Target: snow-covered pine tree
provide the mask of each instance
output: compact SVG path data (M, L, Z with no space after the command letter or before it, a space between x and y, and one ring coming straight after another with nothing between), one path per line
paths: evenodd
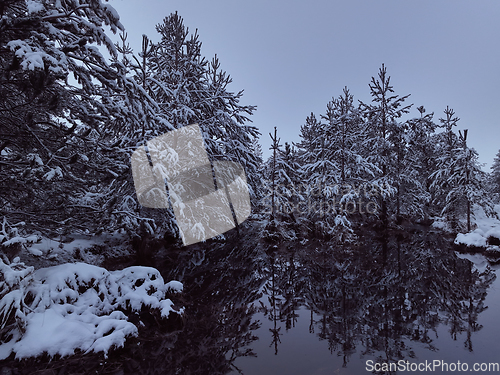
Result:
M496 156L491 167L491 186L493 193L497 195L497 200L500 199L500 149Z
M118 53L105 30L106 24L113 33L122 28L117 12L109 5L95 0L51 1L45 0L34 2L20 0L2 4L0 27L0 91L0 132L9 144L3 143L1 178L2 184L0 197L2 209L1 215L13 221L24 221L28 230L37 229L40 233L86 231L94 233L104 226L106 230L116 229L122 216L130 217L128 211L119 205L129 198L123 195L123 184L116 178L127 174L129 162L127 154L117 141L134 133L133 127L143 119L145 106L151 108L147 101L140 101L135 82L127 77L123 65L116 61L109 61L101 54L98 46L102 45L114 59Z
M299 135L301 140L295 144L297 151L297 160L300 167L298 173L300 182L295 188L306 198L299 206L301 214L307 221L312 222L311 227L314 228L314 216L317 216L317 209L319 193L318 187L312 182L313 176L312 166L317 162L319 156L318 152L318 141L320 137L321 125L315 114L311 112L306 118L305 124L301 126Z
M335 161L339 166L340 184L355 184L363 182L367 177L372 176L376 167L372 164L367 162L359 153L360 152L359 143L362 138L362 120L358 108L355 108L353 102L353 96L349 91L347 87L345 87L342 94L337 98L330 101L327 105L326 115L321 116L326 122L324 130L328 137L328 145L331 149L331 159Z
M228 86L232 81L231 77L221 69L219 60L216 55L209 64L201 52L201 44L197 32L191 35L182 18L176 12L165 18L161 24L157 25L157 30L161 37L160 42L152 45L143 55L147 53L148 77L148 87L166 119L176 128L196 123L200 126L209 156L213 159L222 158L241 163L249 175L253 175L257 162L251 148L252 139L258 136L257 128L247 124L256 106L239 104L244 91L236 93L228 92Z
M334 215L335 233L344 240L350 232L351 223L348 217L364 211L360 205L366 205L366 197L362 195L366 190L363 183L368 179L372 178L377 170L376 166L370 163L360 155L361 151L359 147L362 141L362 134L361 130L362 120L358 109L354 107L353 96L345 86L342 94L337 98L332 99L327 105L326 115L321 117L326 121L324 128L324 134L323 138L327 140L328 157L336 167L336 180L330 182L331 189L327 193L328 197L335 202L335 208L332 213Z
M313 130L308 136L307 143L303 144L308 148L302 150L300 157L302 181L306 184L305 196L307 196L306 207L306 216L309 220L314 233L321 236L326 235L330 235L333 231L335 226L333 214L334 207L332 205L336 188L339 184L340 178L339 167L332 159L332 150L329 143L331 135L326 132L325 124L316 121L313 114L307 120L309 123L310 129L304 128L304 131Z
M301 176L302 182L309 177L309 176L302 167L306 165L314 162L317 156L314 152L315 148L314 142L316 141L320 127L320 123L317 119L314 113L310 112L312 113L306 118L305 124L301 126L299 135L301 140L297 143L295 145L297 149L297 154L298 160L301 166Z
M176 12L164 18L163 22L157 25L156 29L160 36L160 41L143 50L142 55L146 54L148 68L144 68L149 74L147 87L152 93L153 97L160 107L162 114L175 129L199 122L202 118L202 104L204 100L203 96L206 92L205 76L207 65L206 59L201 56L201 45L198 34L189 34L189 30L184 24L182 17ZM171 129L160 129L156 130L160 135ZM138 79L142 79L139 75Z
M260 170L261 170L263 162L264 162L263 152L261 144L259 142L259 138L254 138L252 141L252 146L251 144L253 154L254 154L258 163L259 169Z
M255 106L244 106L239 103L242 96L242 91L236 94L228 91L228 86L232 81L229 75L220 69L220 63L216 56L209 64L201 53L201 44L197 32L190 34L181 16L176 12L166 17L156 28L161 38L158 43L153 43L147 37L143 37L143 47L140 55L131 66L135 73L136 80L148 95L154 99L159 108L158 115L163 120L150 132L146 132L144 136L145 141L174 129L197 123L200 127L204 140L206 150L210 161L221 159L237 162L243 166L250 187L251 201L255 201L259 178L256 177L258 162L252 147L252 141L259 134L256 128L247 124L249 117L254 112ZM163 224L168 224L166 230L170 230L170 224L174 219L171 210L165 209ZM149 212L149 215L157 216L159 212Z
M243 89L236 94L228 90L233 79L221 68L217 54L209 63L206 73L207 95L204 100L202 113L203 117L199 123L205 134L205 141L209 146L212 142L214 147L209 147L209 155L214 159L222 159L236 162L243 166L250 189L251 202L257 201L261 182L258 175L259 161L254 148L254 143L260 134L255 126L251 125L250 117L256 108L255 106L239 104L243 94Z
M403 188L405 192L403 206L408 213L412 213L423 216L426 221L433 214L430 203L433 201L433 197L431 187L432 180L430 176L436 169L436 157L434 137L434 133L437 126L433 121L433 113L425 114L426 110L423 106L419 106L418 109L420 115L419 117L408 120L407 147L407 151L405 163L411 166L412 173L408 174L409 180L405 184Z
M386 67L383 63L377 78L373 77L369 85L372 98L372 104L360 104L365 120L365 128L364 132L365 140L363 144L367 153L365 156L367 160L377 166L380 171L371 182L379 187L380 193L381 220L387 226L388 212L388 198L392 193L396 193L400 176L400 169L401 157L399 153L404 149L402 134L404 130L398 120L403 114L408 113L411 106L404 103L409 95L401 97L395 94L393 87L390 83L390 77L387 73Z
M458 147L452 150L453 154L453 158L451 162L447 180L447 184L450 188L446 198L445 205L442 213L453 212L455 217L466 216L467 233L472 230L472 223L471 219L473 206L477 204L482 207L487 215L491 216L495 215L492 202L486 188L486 173L481 170L481 166L478 161L478 154L475 149L467 147L467 137L468 131L466 128L463 132L459 131Z
M264 167L265 193L263 199L263 204L267 209L270 214L270 225L266 228L271 231L270 235L288 239L293 239L296 237L295 228L298 203L302 198L299 191L296 188L298 181L298 166L295 149L289 143L285 143L284 147L280 144L280 140L277 135L277 130L275 126L274 133L269 133L272 143L270 149L273 152L266 162Z
M435 148L437 164L435 171L430 176L432 181L431 186L431 193L434 197L433 204L441 211L446 212L447 219L454 227L456 224L455 210L444 210L446 203L448 194L453 187L449 178L453 172L452 168L455 158L454 152L458 149L459 140L453 129L457 124L460 119L455 114L454 110L447 106L444 111L446 118L440 118L440 125L438 126L444 130L435 136Z

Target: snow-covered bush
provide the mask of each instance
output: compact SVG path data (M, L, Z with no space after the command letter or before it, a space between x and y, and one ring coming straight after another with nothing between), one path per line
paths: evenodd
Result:
M26 317L23 312L24 297L28 287L33 280L34 267L27 267L22 263L19 262L19 258L16 257L12 263L7 265L0 259L0 329L2 333L7 326L14 321L17 322L18 329L23 330Z
M156 310L162 318L167 318L171 312L182 314L182 310L175 310L172 301L165 296L168 291L178 292L182 291L182 284L175 281L165 284L158 270L148 267L131 267L118 271L110 272L103 268L83 263L63 264L34 271L32 267L25 267L23 263L13 263L8 265L0 261L0 291L2 299L0 305L0 317L1 327L0 359L6 359L13 351L17 358L36 356L46 353L50 356L59 355L63 356L74 354L77 349L85 353L102 351L106 355L111 348L123 346L127 337L137 335L138 331L136 326L127 320L127 313L140 310L144 307Z
M1 255L4 261L8 261L8 259L13 259L16 254L16 250L19 250L21 245L38 241L39 237L36 235L22 236L20 232L20 228L26 224L23 222L19 222L15 224L10 224L4 215L2 222L0 230L0 249L2 253ZM10 257L6 255L10 255Z
M478 205L473 206L473 215L476 227L473 231L465 233L458 233L454 242L457 245L464 245L468 247L485 248L493 248L497 251L499 250L498 245L494 245L495 239L500 238L500 204L495 206L494 211L495 216L487 215L482 207Z

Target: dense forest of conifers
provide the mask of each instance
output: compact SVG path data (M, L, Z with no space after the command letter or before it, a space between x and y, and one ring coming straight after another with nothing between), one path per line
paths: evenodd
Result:
M407 103L409 95L399 96L395 92L384 64L369 85L372 103L355 102L347 87L327 104L325 113L318 117L312 112L301 129L300 142L294 145L287 143L282 146L276 130L270 135L272 142L272 156L263 164L262 173L267 183L264 203L274 220L272 229L282 226L280 232L295 236L289 231L291 222L302 223L308 233L343 241L355 239L353 229L366 224L387 228L407 222L431 223L434 217L443 218L451 231L471 231L473 227L473 208L477 205L482 207L487 215L495 215L493 207L498 201L500 169L500 151L494 162L492 174L484 173L478 160L478 153L467 144L468 129L455 131L459 120L453 109L447 107L439 120L435 122L433 113L427 113L423 105L418 107L419 117L403 120L402 116L408 113L412 105Z
M229 91L230 77L222 68L217 56L207 59L202 55L198 34L189 32L178 13L170 14L156 27L158 35L143 38L142 51L132 51L127 42L127 37L115 9L98 1L84 0L39 1L9 0L0 4L0 242L18 238L21 243L34 235L54 237L77 233L96 234L120 230L132 236L148 234L153 237L177 238L178 231L172 210L144 208L140 205L135 194L129 159L133 151L154 137L190 124L199 124L210 160L223 159L240 163L245 168L254 214L271 221L267 228L269 235L291 239L311 235L333 240L354 240L356 228L366 225L387 227L409 221L429 222L435 216L445 217L452 230L471 230L473 207L479 204L489 213L500 192L500 152L489 175L480 169L477 152L467 144L467 130L457 132L458 119L453 109L447 107L437 120L420 105L418 118L403 119L410 109L409 98L395 93L384 64L369 84L371 103L357 103L347 88L326 105L325 114L307 116L297 144L280 144L280 127L272 133L272 157L262 161L258 128L250 123L255 106L241 104L242 94ZM120 33L120 43L114 43L109 33Z

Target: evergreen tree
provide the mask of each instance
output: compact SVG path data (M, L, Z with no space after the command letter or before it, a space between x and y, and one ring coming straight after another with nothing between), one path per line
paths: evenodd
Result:
M255 156L259 168L257 169L261 170L262 169L262 165L264 161L263 157L263 153L261 143L260 145L259 140L257 137L252 139L252 141L251 145L252 151Z
M315 146L314 142L316 141L320 126L320 123L317 119L314 113L310 112L312 113L306 118L305 124L301 126L299 135L302 140L294 145L297 147L297 154L299 162L301 166L312 163L316 159L316 155L314 153ZM308 177L304 170L302 170L301 173L302 180Z
M264 206L269 209L270 217L270 224L267 229L272 231L272 236L279 234L280 238L292 239L296 238L295 232L293 226L296 222L297 207L300 199L302 198L296 188L298 177L297 173L298 167L295 150L290 144L286 143L283 149L275 127L273 134L269 133L272 143L270 148L272 154L265 163L264 172L264 176L266 192L264 195Z
M497 193L497 197L500 197L500 149L494 160L491 169L492 169L491 176L491 180L492 190L496 195Z
M440 126L444 130L436 136L435 139L437 162L436 170L430 176L432 180L431 187L433 193L434 199L433 203L442 211L445 207L448 194L453 187L450 183L449 177L453 172L452 167L455 159L454 150L457 150L459 140L453 130L457 125L459 118L455 116L455 111L447 106L444 111L446 118L440 118ZM445 210L449 223L456 223L455 210Z
M403 135L405 131L404 125L397 121L402 115L407 113L412 105L403 105L409 95L402 97L395 94L384 64L382 64L377 78L373 77L369 86L372 98L372 104L361 103L361 108L365 117L364 146L367 151L366 159L377 166L380 171L372 182L380 187L380 201L382 221L387 225L388 213L388 198L393 192L400 196L399 184L400 186L402 156L405 138ZM399 202L396 208L397 212L399 208ZM396 201L400 202L399 197Z
M160 42L153 44L141 54L147 56L146 68L141 68L137 78L142 81L141 74L150 75L146 79L148 88L160 107L162 114L170 125L176 128L197 123L202 131L207 152L210 160L224 159L241 164L245 170L252 200L257 194L259 180L257 176L258 161L252 147L252 140L258 137L259 133L256 127L249 125L251 115L256 107L249 105L241 105L240 101L244 91L233 93L228 90L228 86L232 81L231 77L221 69L219 60L216 55L209 63L201 53L201 44L197 32L191 35L182 18L176 12L165 18L161 24L157 25L157 30L161 37Z
M316 162L319 155L317 151L321 125L320 121L316 118L315 114L311 112L310 116L307 116L305 124L301 126L300 135L301 141L295 144L297 151L297 159L299 167L298 173L300 182L296 187L296 190L305 197L304 202L299 206L301 214L305 216L309 221L313 221L316 214L316 208L318 195L318 187L315 185L318 181L310 181L313 177L312 167Z
M436 155L434 133L437 126L433 121L433 113L424 114L426 111L423 105L417 108L421 116L408 121L408 150L406 163L411 164L414 172L410 177L414 181L409 181L405 188L411 195L407 197L408 201L405 204L408 212L420 213L427 220L431 214L431 203L433 199L431 187L432 182L431 175L436 169Z
M0 143L3 150L2 158L0 197L1 215L12 221L25 221L27 230L36 230L43 234L79 231L96 232L101 229L114 230L121 226L120 219L138 217L126 208L129 197L123 178L129 169L128 150L123 146L135 132L135 128L155 107L127 76L125 67L116 59L118 52L102 26L106 24L113 33L123 28L116 12L111 6L100 1L86 0L53 2L44 0L34 3L19 0L2 4L0 27L0 132L5 141ZM112 62L105 59L99 51L97 45L103 45L112 57Z
M155 121L156 126L137 135L137 145L144 145L148 140L172 130L196 123L200 126L210 162L220 159L238 162L245 170L253 203L258 193L258 177L256 177L258 162L252 147L252 141L259 134L256 128L246 124L255 107L239 105L242 93L235 94L228 91L227 86L233 80L220 68L220 64L216 56L209 64L201 54L201 44L197 32L191 35L182 18L176 12L166 17L156 28L160 36L160 42L154 43L144 36L142 50L138 58L125 56L124 63L134 74L135 80L147 96L151 97L158 106ZM161 226L161 230L174 236L177 232L175 218L171 209L152 209L142 208L141 212L152 218ZM121 47L126 55L130 53L127 47Z
M269 133L272 143L270 149L272 153L267 162L265 175L269 188L269 194L268 203L271 210L271 220L275 219L279 221L288 220L293 213L295 205L295 190L297 166L295 151L290 144L286 143L284 150L277 135L277 129L275 126L274 134Z
M255 126L250 124L250 117L257 107L250 105L241 105L240 101L243 94L243 89L237 93L230 92L228 86L233 80L225 71L221 70L219 60L216 55L211 61L205 75L207 86L207 95L203 107L203 117L199 123L201 128L205 130L205 141L209 149L209 155L214 159L222 159L236 162L243 166L250 189L251 201L257 201L261 182L258 175L259 161L254 144L260 134ZM209 146L212 142L216 143L213 148Z
M153 97L160 107L162 114L174 129L200 122L202 118L202 104L204 100L203 96L206 92L206 84L205 75L207 67L207 60L201 56L201 45L198 34L189 34L189 29L185 26L182 18L176 12L164 18L163 22L157 25L156 29L160 36L160 41L149 46L143 47L142 56L146 56L147 66L141 68L141 74L136 78L143 82L146 75L147 86ZM172 128L157 128L156 132L161 135Z
M362 121L359 110L353 106L353 96L349 91L347 87L345 87L342 94L337 99L333 99L327 105L326 115L321 117L327 122L324 130L328 143L331 154L329 155L331 160L335 161L338 166L339 182L341 185L350 184L358 184L374 174L375 166L364 159L360 154L360 149L359 145L362 138Z
M327 141L328 159L333 162L335 168L333 177L330 181L331 188L328 192L328 196L332 198L335 205L333 212L335 227L335 233L345 241L346 234L350 233L351 221L347 218L357 212L363 211L361 204L366 204L366 197L362 193L366 191L364 184L366 180L372 178L377 170L376 166L367 161L361 154L360 145L362 141L362 121L359 110L353 106L353 98L346 86L342 94L337 99L333 99L327 105L326 115L322 116L326 123L323 129L322 138Z
M463 215L466 217L467 231L470 232L472 228L471 216L473 215L472 209L475 204L481 206L489 217L495 215L493 208L493 204L488 195L485 185L486 177L486 173L481 170L476 150L467 146L467 136L468 132L466 128L463 132L459 132L458 147L453 150L453 159L450 165L450 171L448 174L447 185L451 187L447 195L443 213L452 212L455 217Z
M331 216L332 208L330 204L334 197L335 189L339 182L339 178L338 167L331 158L332 151L329 147L329 141L328 136L325 131L325 125L317 121L312 113L306 123L310 128L304 128L305 133L309 130L308 139L303 142L305 147L300 155L302 180L306 185L305 195L308 197L306 205L306 215L310 222L314 232L321 236L326 235L332 232L335 225Z

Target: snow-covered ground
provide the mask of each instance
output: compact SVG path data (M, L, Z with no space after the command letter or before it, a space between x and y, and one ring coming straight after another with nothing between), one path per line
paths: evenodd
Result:
M84 263L67 263L35 270L26 266L16 257L12 263L7 264L0 260L0 331L5 339L0 344L0 360L7 358L13 351L17 359L36 356L46 353L51 356L58 354L62 356L74 354L76 349L85 352L107 352L113 347L123 346L127 337L137 335L138 327L127 320L126 313L140 310L144 305L156 311L165 319L172 313L182 314L182 309L175 309L171 300L166 297L168 293L182 291L182 284L174 280L166 284L158 270L148 267L129 267L119 271L110 272L103 268Z
M479 247L500 251L499 246L492 245L488 245L488 240L491 236L500 240L500 220L497 218L500 217L500 203L495 206L498 217L488 217L480 206L474 206L474 221L476 225L476 229L469 233L458 233L455 240L455 244L460 244L472 247Z

